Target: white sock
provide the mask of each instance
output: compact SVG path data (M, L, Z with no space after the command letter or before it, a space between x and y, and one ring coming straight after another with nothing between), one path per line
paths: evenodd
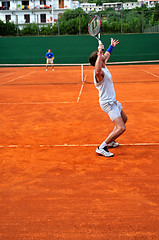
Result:
M104 142L106 141L103 141L101 145L98 147L101 149L105 147L106 146L108 145Z

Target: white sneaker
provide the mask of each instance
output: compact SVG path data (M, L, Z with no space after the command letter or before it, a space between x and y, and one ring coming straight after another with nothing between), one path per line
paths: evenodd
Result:
M48 69L45 70L48 71Z
M97 147L96 152L97 153L100 155L102 155L106 157L112 157L115 155L113 153L109 152L106 146L105 147L100 149L101 148Z
M111 148L115 148L119 146L119 143L117 143L114 141L110 142L112 143L107 144L107 147Z
M51 70L54 71L54 69Z

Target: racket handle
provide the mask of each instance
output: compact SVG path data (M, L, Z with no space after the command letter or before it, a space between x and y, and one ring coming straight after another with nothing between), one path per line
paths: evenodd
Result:
M101 40L98 40L99 45L102 44ZM101 50L104 51L104 49Z
M101 44L102 44L101 40L98 40L98 43Z

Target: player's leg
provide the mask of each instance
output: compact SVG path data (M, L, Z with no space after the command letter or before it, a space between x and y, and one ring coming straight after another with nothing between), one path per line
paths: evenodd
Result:
M111 148L114 147L112 148L117 147L120 145L114 141L110 143L107 145L107 146ZM121 116L124 123L125 125L127 121L127 117L123 110L121 112ZM113 130L114 131L116 131L116 125Z
M121 135L126 129L124 122L121 116L118 117L113 120L114 126L115 124L115 128L113 130L102 144L98 147L97 147L96 151L97 153L105 156L106 157L112 157L113 155L112 153L108 151L109 144L113 143L113 141ZM117 146L119 145L118 143Z
M47 58L46 63L46 71L48 71L48 62L49 62Z
M106 139L105 141L106 145L110 144L112 142L120 136L126 129L125 123L124 122L122 116L121 116L117 117L117 118L113 120L113 122L115 126L115 128L113 130Z
M119 145L119 143L118 143L113 140L113 141L108 144L107 143L107 147L112 148L118 147ZM121 116L124 123L125 125L127 121L127 117L123 110L121 110ZM113 133L115 131L116 133L116 125L113 130Z
M122 109L121 114L121 116L123 120L124 123L126 123L128 119L124 111Z
M51 63L52 63L52 71L54 71L53 59Z
M127 117L123 110L122 110L123 108L120 102L116 101L111 107L111 111L107 113L109 114L107 115L109 115L111 120L113 121L116 118L120 116L121 116L124 123L124 125L127 121ZM114 141L110 143L107 146L111 148L117 147L120 145ZM116 125L113 130L114 131L116 132Z
M113 130L106 139L106 140L102 142L102 143L96 150L97 153L106 156L106 157L113 156L113 154L108 151L107 147L112 148L117 147L120 145L114 141L117 138L124 132L126 128L125 125L127 118L126 114L124 113L122 109L122 105L118 102L115 103L111 104L107 104L104 106L102 106L102 110L107 113L114 124L115 126Z

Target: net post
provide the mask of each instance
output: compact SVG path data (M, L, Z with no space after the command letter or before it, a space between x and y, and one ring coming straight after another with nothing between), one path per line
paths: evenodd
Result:
M81 64L81 78L82 84L84 82L83 77L83 64Z

